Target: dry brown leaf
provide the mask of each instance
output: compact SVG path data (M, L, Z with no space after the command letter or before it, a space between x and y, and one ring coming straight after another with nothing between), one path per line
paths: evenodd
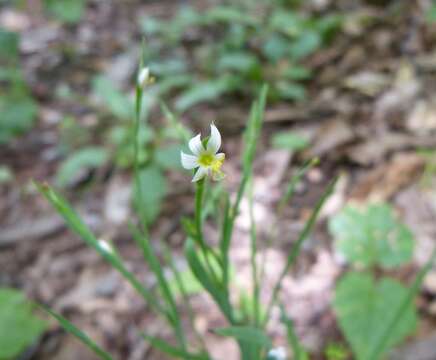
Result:
M413 183L422 172L424 167L425 161L422 157L413 152L408 152L396 154L390 162L379 166L365 175L354 187L351 193L351 198L356 201L360 202L375 201L386 201L403 188Z

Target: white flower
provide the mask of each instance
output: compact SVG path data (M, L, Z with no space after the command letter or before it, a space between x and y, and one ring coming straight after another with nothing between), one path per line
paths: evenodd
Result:
M143 67L139 72L137 81L139 86L141 87L145 87L150 84L153 83L154 80L150 73L150 71L148 67Z
M221 145L221 136L218 130L214 124L211 124L211 134L207 143L206 148L203 145L201 138L201 134L198 134L189 141L189 147L193 154L192 156L181 152L181 158L182 166L186 169L193 169L198 168L191 182L199 181L206 176L210 177L214 180L220 180L225 177L221 169L221 167L225 158L225 153L217 153Z
M284 347L278 347L271 349L268 353L268 359L275 360L286 360L286 351Z

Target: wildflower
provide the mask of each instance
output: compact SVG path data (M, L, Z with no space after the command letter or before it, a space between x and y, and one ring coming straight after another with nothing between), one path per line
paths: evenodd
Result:
M284 347L277 347L272 349L268 352L267 359L274 360L286 360L286 351Z
M139 72L137 81L139 86L143 88L150 84L151 84L154 82L154 78L151 76L150 71L148 67L143 67Z
M181 158L182 166L186 169L194 169L198 168L191 182L199 181L206 176L210 177L214 180L220 180L224 177L224 173L220 170L225 158L225 153L217 153L221 145L221 136L218 130L214 124L211 124L211 134L205 147L201 139L201 134L198 134L189 141L189 147L193 154L192 156L181 152Z

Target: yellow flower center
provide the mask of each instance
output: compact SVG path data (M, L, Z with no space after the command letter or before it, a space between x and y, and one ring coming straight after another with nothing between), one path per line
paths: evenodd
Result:
M199 165L203 166L204 167L208 167L213 166L213 163L216 162L214 155L210 153L204 152L206 153L203 153L199 156L198 161Z

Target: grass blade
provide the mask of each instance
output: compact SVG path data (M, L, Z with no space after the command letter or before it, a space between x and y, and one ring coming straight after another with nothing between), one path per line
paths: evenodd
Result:
M93 248L111 265L120 272L154 310L168 318L168 313L148 290L140 283L132 273L127 270L117 253L97 240L91 231L78 215L70 206L65 199L55 192L52 188L45 184L41 184L34 182L38 189L65 220L69 228L81 237L83 241Z
M160 263L152 248L148 235L141 234L139 231L132 226L130 227L133 237L137 244L142 250L144 259L150 267L155 275L163 297L167 304L170 310L172 323L180 346L184 348L186 347L186 340L181 326L181 322L177 307L175 300L163 271Z
M270 316L272 308L275 304L283 281L290 268L300 253L301 247L304 241L308 236L312 229L315 224L317 218L322 207L326 201L333 191L337 181L339 177L336 177L327 187L323 194L316 205L309 219L306 223L290 253L288 256L286 265L281 273L277 282L274 288L272 296L267 309L266 316L264 322L267 322Z
M161 339L145 335L143 336L153 347L162 352L172 357L181 359L190 360L209 360L209 356L206 354L194 354L177 347L171 345L165 341Z
M54 318L58 321L61 326L68 332L74 336L91 350L99 357L104 360L114 360L108 353L103 350L88 336L69 321L61 315L56 313L47 307L42 305L40 306Z
M236 340L241 341L245 343L249 343L253 345L256 345L264 347L268 349L272 347L272 343L270 339L263 330L256 328L248 326L231 326L231 327L215 329L214 332L219 335L229 337L235 338Z
M240 203L251 175L253 161L261 128L263 122L266 99L268 91L268 86L264 85L261 90L259 97L252 105L250 116L244 136L243 169L243 174L234 205L227 209L222 230L220 245L221 254L223 262L223 282L225 286L226 292L228 292L229 273L229 258L228 254L230 247L234 223L239 211Z
M294 325L292 319L288 317L286 313L283 305L280 306L281 314L281 322L285 325L287 333L287 339L289 344L292 348L293 352L293 359L298 360L303 360L304 358L303 357L304 351L297 336L295 332Z
M225 292L223 292L219 285L209 275L209 274L199 258L193 241L192 239L188 238L185 244L185 254L189 265L194 275L201 284L206 291L210 294L230 323L234 323L233 311Z

